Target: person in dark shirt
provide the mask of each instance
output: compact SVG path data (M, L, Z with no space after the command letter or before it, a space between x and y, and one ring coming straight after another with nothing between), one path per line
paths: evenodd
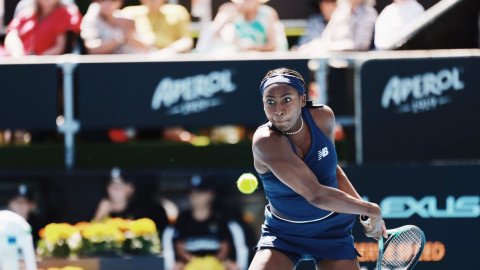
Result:
M150 201L148 196L136 196L136 188L134 183L130 177L124 175L118 167L111 170L111 178L107 185L106 189L107 193L105 198L100 201L93 219L95 221L100 221L109 218L119 217L120 218L128 219L151 218L156 224L157 230L160 234L164 230L168 223L166 212L164 208L159 205L155 205Z
M174 243L176 255L176 259L175 270L182 270L193 258L197 257L212 256L222 262L225 268L229 270L239 269L236 263L232 261L229 257L231 246L229 239L230 235L226 218L219 212L214 209L213 204L216 195L213 181L198 175L192 177L189 199L192 208L179 214L175 228Z

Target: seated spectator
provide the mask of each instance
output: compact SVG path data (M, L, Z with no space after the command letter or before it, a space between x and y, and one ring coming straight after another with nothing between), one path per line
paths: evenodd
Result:
M35 0L20 0L16 6L14 12L14 16L18 15L21 11L35 6ZM78 7L76 5L74 0L60 0L60 3L67 7L68 8L78 9Z
M422 5L421 5L415 0L394 0L391 4L385 7L380 14L375 24L375 33L374 44L377 49L394 49L403 43L401 40L399 45L394 43L401 32L409 27L409 25L425 11Z
M201 33L197 50L201 52L210 50L213 51L259 51L263 52L283 50L287 50L288 46L283 28L279 20L277 12L271 7L262 4L269 0L232 0L233 3L228 2L220 6L219 10L210 28Z
M225 268L230 270L239 269L236 263L229 259L231 247L228 223L227 219L213 207L216 194L214 185L210 179L196 175L191 179L191 190L189 196L191 209L184 212L179 215L175 228L174 244L175 248L176 258L175 270L190 269L189 263L194 263L194 258L209 256L215 257L218 261L222 262Z
M297 46L300 46L320 37L330 19L333 12L337 6L337 0L315 0L315 8L318 9L318 12L310 16L307 21L307 26L305 30L305 34L299 39Z
M95 0L89 7L81 24L81 36L83 39L88 53L93 54L116 54L143 53L148 51L148 47L141 42L136 35L135 24L133 20L122 17L120 11L123 4L123 0Z
M38 213L37 208L37 204L35 199L32 193L27 186L22 184L13 192L8 196L7 206L7 210L13 211L21 216L29 223L32 228L32 234L35 244L39 239L38 231L45 225L44 221Z
M187 10L182 5L165 4L165 0L140 0L142 5L125 7L121 12L124 16L135 21L136 29L139 39L151 49L162 50L175 53L189 52L193 46L193 40L190 34L190 16Z
M304 52L325 51L366 51L370 49L373 38L374 25L377 17L377 12L373 7L369 0L348 0L338 5L334 12L330 20L320 38L315 39L299 48L299 50Z
M7 31L7 35L5 39L5 47L6 53L12 56L31 55L56 55L63 54L67 46L67 36L68 32L78 33L81 17L77 9L68 8L61 3L60 0L35 0L35 4L22 9L9 25Z
M107 185L106 191L107 191L106 197L100 201L93 219L95 221L100 221L104 219L118 217L126 219L137 219L146 217L152 219L156 224L158 232L161 233L168 223L166 213L163 207L154 205L147 196L141 195L144 197L135 196L135 186L132 180L124 176L119 168L114 168L111 172L111 178Z

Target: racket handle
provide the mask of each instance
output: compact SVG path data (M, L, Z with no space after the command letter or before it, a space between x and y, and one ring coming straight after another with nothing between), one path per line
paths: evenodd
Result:
M370 217L362 215L359 218L361 223L365 225L367 225L371 224L371 220Z
M360 215L360 220L365 221L369 220L370 218L369 217L364 215Z
M361 215L359 219L360 219L360 223L366 228L364 229L370 230L374 229L372 228L371 219L367 216Z

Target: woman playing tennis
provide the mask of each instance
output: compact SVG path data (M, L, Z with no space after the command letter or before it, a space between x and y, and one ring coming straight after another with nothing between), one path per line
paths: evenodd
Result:
M373 203L363 201L352 185L343 171L337 164L337 157L333 141L335 121L333 111L328 106L314 106L306 100L304 80L298 72L283 67L268 72L261 83L260 90L263 101L264 110L269 122L258 128L254 135L252 147L255 167L263 183L264 189L269 202L265 210L265 220L255 256L250 266L252 270L270 269L274 270L293 269L299 261L306 259L315 259L318 269L325 270L339 269L343 270L358 269L357 252L354 247L352 228L357 215L364 215L371 218L371 226L365 229L367 236L377 238L387 234L379 206Z

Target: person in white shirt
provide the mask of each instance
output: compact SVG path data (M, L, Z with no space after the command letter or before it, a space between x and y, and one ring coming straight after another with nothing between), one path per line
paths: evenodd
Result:
M422 5L421 5L415 0L393 0L393 2L382 10L375 24L375 30L374 43L376 48L382 50L397 48L402 42L395 42L399 34L406 29L425 11Z

